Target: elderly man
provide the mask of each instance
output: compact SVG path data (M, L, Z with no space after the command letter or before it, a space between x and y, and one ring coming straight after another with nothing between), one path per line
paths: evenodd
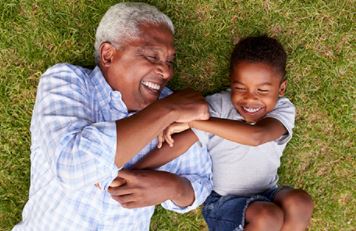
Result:
M173 40L173 25L170 19L154 7L141 3L120 3L110 8L104 16L97 29L95 47L98 66L91 70L68 64L59 64L47 70L40 79L31 126L32 143L31 148L31 183L29 199L24 209L22 222L15 226L13 230L67 230L107 230L136 231L149 230L149 223L156 204L161 204L164 208L180 212L185 212L195 208L202 203L211 191L211 163L206 151L195 145L184 155L157 170L127 170L135 163L156 146L155 138L165 127L174 122L182 122L208 118L207 106L201 95L192 91L185 91L171 94L170 90L164 87L173 75L172 65L175 55ZM126 183L115 190L115 196L109 193L110 185L117 176L124 178Z

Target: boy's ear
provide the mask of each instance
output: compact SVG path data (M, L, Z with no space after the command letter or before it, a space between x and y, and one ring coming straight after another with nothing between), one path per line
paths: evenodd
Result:
M285 80L280 84L279 91L279 97L281 97L285 95L287 84L287 80Z
M115 49L110 43L106 42L105 42L100 45L100 62L102 66L106 67L110 66L111 63L114 57Z

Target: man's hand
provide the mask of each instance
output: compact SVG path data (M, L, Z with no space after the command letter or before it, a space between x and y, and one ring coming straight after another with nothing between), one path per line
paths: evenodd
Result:
M114 200L118 201L124 208L136 208L160 204L164 201L168 200L172 200L177 204L181 206L189 206L194 200L194 193L189 181L168 172L149 170L125 170L120 171L118 176L125 180L125 184L118 187L109 187L109 192Z
M207 120L210 116L208 110L208 105L201 93L188 89L187 90L179 91L172 94L164 99L163 100L171 108L176 112L178 116L175 122L180 122L184 123L189 122L193 120Z
M160 148L161 148L163 143L166 142L171 147L173 147L174 141L172 137L173 134L182 132L189 129L190 127L188 123L174 123L172 124L162 132L159 134L158 138L158 142L157 147Z

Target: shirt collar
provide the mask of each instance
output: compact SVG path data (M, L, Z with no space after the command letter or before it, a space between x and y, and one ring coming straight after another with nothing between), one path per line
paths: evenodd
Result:
M125 104L122 99L121 93L118 91L113 90L107 82L102 73L99 67L100 66L96 66L90 74L91 79L94 86L96 90L96 92L98 103L100 108L105 108L109 106L113 109L115 109L122 112L126 114L128 114L128 110Z

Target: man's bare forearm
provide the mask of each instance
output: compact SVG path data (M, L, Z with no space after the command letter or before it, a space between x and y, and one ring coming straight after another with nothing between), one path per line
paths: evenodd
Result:
M163 129L176 120L177 116L175 112L165 105L158 101L141 111L127 118L120 120L116 122L117 132L117 148L116 153L115 164L120 167L129 160L146 145L160 133Z

